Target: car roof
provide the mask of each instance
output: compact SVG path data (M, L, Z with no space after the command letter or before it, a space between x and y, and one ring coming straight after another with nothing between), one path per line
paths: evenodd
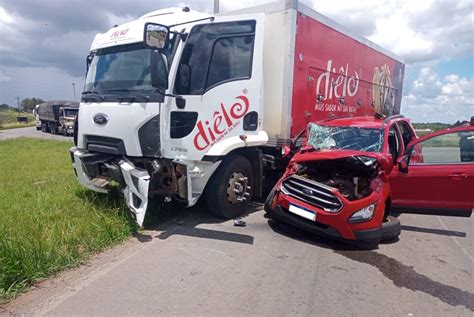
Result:
M316 123L323 125L335 127L343 126L348 127L355 127L378 128L382 128L386 122L385 118L381 119L373 116L359 116L355 117L343 117L320 121Z

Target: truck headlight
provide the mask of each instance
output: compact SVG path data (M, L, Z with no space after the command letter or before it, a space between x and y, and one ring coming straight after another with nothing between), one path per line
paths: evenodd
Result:
M348 222L351 223L356 223L368 221L372 219L374 212L376 208L376 204L375 203L368 206L357 211L349 218Z

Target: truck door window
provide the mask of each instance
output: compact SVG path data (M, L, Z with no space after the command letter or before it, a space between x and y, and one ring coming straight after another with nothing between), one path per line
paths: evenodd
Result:
M252 48L253 48L254 36L245 36L241 37L227 37L218 39L215 43L213 53L211 59L206 87L206 89L223 82L239 79L246 79L250 78L251 74Z
M247 78L251 76L252 55L256 21L242 21L206 24L200 25L193 27L187 40L183 51L177 73L175 85L175 93L183 95L201 95L208 89L225 81Z

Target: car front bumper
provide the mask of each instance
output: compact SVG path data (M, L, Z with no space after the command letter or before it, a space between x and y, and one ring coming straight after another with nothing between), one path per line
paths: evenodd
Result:
M348 239L343 237L336 228L317 222L305 219L294 214L279 205L277 205L269 211L269 215L274 217L277 219L309 232L315 233L319 235L333 239L342 240L352 240L363 243L378 243L381 239L381 228L352 231L356 239Z

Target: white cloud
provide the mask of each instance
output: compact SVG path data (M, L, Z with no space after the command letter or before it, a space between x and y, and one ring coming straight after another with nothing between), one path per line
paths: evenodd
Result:
M0 23L8 24L14 21L13 17L9 14L6 11L3 7L0 7Z
M389 50L399 55L409 63L416 63L462 56L467 56L474 53L474 48L472 35L474 19L473 2L469 0L463 1L447 0L443 1L427 0L422 1L404 0L362 0L358 1L344 0L323 1L313 0L313 7L322 13Z
M474 115L474 77L468 78L464 78L454 74L450 74L441 79L436 72L429 68L422 68L417 79L412 84L407 95L403 97L402 104L402 112L413 119L413 121L418 122L428 121L435 122L453 123L459 120L467 120Z

